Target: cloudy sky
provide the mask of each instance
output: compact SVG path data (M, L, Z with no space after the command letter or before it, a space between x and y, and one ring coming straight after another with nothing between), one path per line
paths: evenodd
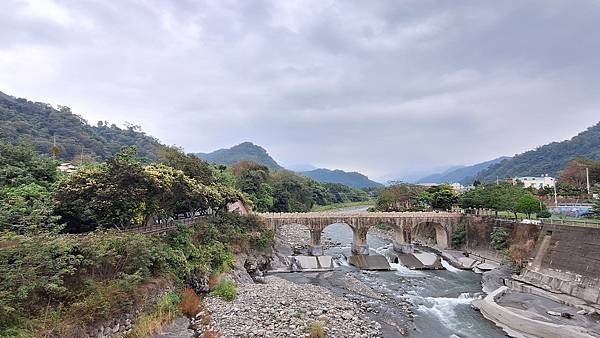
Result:
M316 166L360 171L376 179L407 178L457 164L470 164L504 155L512 155L548 142L567 139L600 120L600 0L573 0L431 1L427 0L353 1L263 1L237 0L195 1L160 1L2 0L0 14L0 91L33 100L66 105L92 123L100 120L135 123L167 144L177 144L189 152L205 152L247 141L262 145L282 164L310 163Z

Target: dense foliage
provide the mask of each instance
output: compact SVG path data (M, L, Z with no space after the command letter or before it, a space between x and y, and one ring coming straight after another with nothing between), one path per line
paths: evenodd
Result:
M384 186L382 184L371 180L366 176L357 172L348 172L340 170L332 170L320 168L309 171L300 172L301 175L309 177L319 182L330 183L340 183L351 187L360 189L365 188L380 188Z
M187 175L182 171L164 164L157 163L145 165L135 156L136 148L124 148L119 153L102 164L85 166L67 177L58 187L56 192L57 212L67 224L70 232L88 231L97 227L122 227L145 224L159 220L165 220L178 214L192 213L209 209L214 210L224 208L226 204L244 198L238 191L216 184L206 185Z
M384 188L380 190L376 202L376 209L379 211L421 211L426 209L443 210L449 210L458 202L458 194L454 192L449 185L443 184L429 187L418 185L405 184L401 183Z
M14 144L25 143L32 145L38 153L51 155L55 137L59 157L66 160L80 159L82 148L86 158L90 156L95 160L100 160L108 158L118 152L122 146L137 146L141 155L155 159L157 151L161 145L158 140L143 133L138 126L130 125L123 129L106 122L100 122L95 126L91 126L80 116L72 113L68 107L60 106L56 109L49 104L29 101L25 99L11 97L0 92L0 140Z
M247 194L252 202L256 211L263 212L303 212L308 211L315 205L328 205L341 203L365 201L369 200L369 196L365 191L352 188L342 184L334 183L321 183L314 180L285 170L271 171L268 167L249 161L241 161L231 168L235 181L236 188Z
M454 248L461 248L465 243L466 234L465 225L461 223L453 233L451 239L453 249Z
M195 276L224 272L234 264L233 252L241 247L259 247L262 238L270 243L273 235L255 218L248 218L234 214L224 213L211 223L200 223L193 227L181 226L164 237L143 235L132 233L126 234L115 232L96 232L83 236L59 235L44 235L25 237L6 235L0 238L0 294L0 336L16 336L17 328L30 327L35 330L51 327L56 323L41 321L42 316L49 321L76 318L78 322L90 322L108 317L116 312L128 310L142 295L137 292L139 286L153 278L166 278L184 282Z
M507 248L508 244L508 240L509 234L506 229L505 229L501 227L494 227L491 232L490 235L490 242L492 247L496 250L503 250Z
M593 160L600 160L600 122L569 140L558 142L554 142L502 161L477 174L474 179L490 182L496 180L497 177L501 178L527 176L537 176L545 174L556 176L566 165L571 160L581 157Z
M31 147L23 146L15 146L0 142L0 230L10 230L21 234L30 233L36 233L42 231L57 231L61 229L57 224L58 219L54 214L55 203L51 193L54 186L61 178L57 169L57 162L47 157L37 155Z
M589 177L591 192L600 192L600 161L589 160L587 159L579 158L569 162L566 166L560 173L557 184L557 190L560 195L579 195L587 193L587 182Z
M532 194L530 190L524 188L519 184L513 184L509 182L502 182L498 184L478 185L461 196L459 203L461 207L466 209L471 208L483 208L499 211L508 211L514 214L517 219L517 213L526 213L530 218L532 214L542 211L544 208L543 204Z

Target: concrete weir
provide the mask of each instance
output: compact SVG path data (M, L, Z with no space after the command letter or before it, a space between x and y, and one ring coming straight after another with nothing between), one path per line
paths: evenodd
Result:
M352 255L347 258L349 263L354 266L360 269L367 270L390 270L391 268L388 261L384 256L380 255Z
M290 267L290 271L316 272L317 271L330 271L334 269L335 265L333 260L331 256L307 256L302 255L298 256L290 256L287 258L291 261Z

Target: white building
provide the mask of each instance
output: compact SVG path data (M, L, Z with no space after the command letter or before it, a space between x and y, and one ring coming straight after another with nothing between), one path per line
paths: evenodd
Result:
M555 184L555 178L546 175L538 177L520 177L514 178L513 182L516 184L518 182L522 182L526 188L531 187L538 189L549 187L553 187Z
M69 173L69 174L75 172L77 169L77 167L72 164L68 162L64 162L59 165L58 168L59 171Z

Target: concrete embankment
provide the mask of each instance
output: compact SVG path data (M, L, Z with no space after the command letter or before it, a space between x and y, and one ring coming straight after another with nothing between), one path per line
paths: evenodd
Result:
M512 337L532 337L561 338L566 337L581 338L600 337L600 332L595 331L594 327L598 327L598 323L575 312L567 306L538 296L516 293L507 287L503 286L487 295L484 299L475 301L473 305L480 310L484 317L494 322ZM565 314L565 311L573 311L572 317L568 319L551 315L549 313Z

